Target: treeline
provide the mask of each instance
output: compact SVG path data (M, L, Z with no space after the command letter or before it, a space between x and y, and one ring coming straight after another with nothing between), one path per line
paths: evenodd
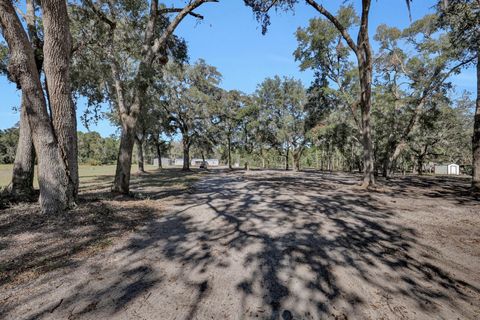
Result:
M98 132L77 132L78 142L78 159L79 163L83 164L98 165L115 163L117 156L119 144L119 138L113 135L103 138ZM13 164L15 159L15 155L19 137L19 128L18 126L3 130L0 130L0 164Z
M230 167L238 158L247 169L250 165L274 166L281 162L285 168L297 170L309 162L321 167L363 171L362 185L366 188L375 185L378 173L387 176L399 171L414 169L421 173L431 161L454 161L463 164L473 163L472 187L480 190L480 99L475 103L453 91L449 78L467 68L475 66L480 83L478 44L480 22L478 1L460 0L439 1L435 13L422 18L403 30L385 25L379 26L372 40L369 28L371 0L363 0L358 14L352 5L343 5L335 14L314 0L306 2L320 15L297 32L298 48L294 54L302 69L312 69L315 75L310 87L305 89L297 79L276 77L265 79L252 95L220 89L221 73L201 59L194 63L189 62L186 42L173 33L185 18L204 19L195 10L211 0L191 0L182 7L167 7L155 1L138 0L123 2L46 0L39 2L26 0L25 13L11 0L0 0L0 24L6 44L0 46L0 69L22 92L19 133L10 192L14 198L32 192L33 164L38 163L41 208L46 212L63 211L75 205L78 193L78 161L108 161L113 157L112 144L97 145L93 137L77 136L76 103L81 96L88 101L87 111L80 117L87 125L105 113L120 132L116 155L116 171L111 192L129 194L131 166L135 143L140 172L143 168L145 152L154 152L159 159L170 150L169 140L180 138L184 169L188 171L191 155L221 154ZM266 32L270 23L269 11L273 9L294 10L297 0L245 0ZM371 49L374 40L379 50Z

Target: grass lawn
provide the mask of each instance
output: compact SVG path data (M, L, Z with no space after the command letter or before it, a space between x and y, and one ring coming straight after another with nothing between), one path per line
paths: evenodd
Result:
M113 176L115 172L115 165L110 165L95 166L87 165L79 165L80 184L89 183L95 180L99 177L112 177L111 181L113 180ZM6 187L11 181L13 165L9 164L0 164L0 188ZM157 167L152 165L146 165L145 169L148 171L152 171L157 169ZM132 167L132 173L136 173L136 163ZM35 176L34 184L35 188L38 188L38 184Z

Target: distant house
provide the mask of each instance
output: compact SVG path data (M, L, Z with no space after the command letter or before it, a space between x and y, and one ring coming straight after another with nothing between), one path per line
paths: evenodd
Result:
M181 157L180 159L178 158L176 159L175 159L173 164L176 166L183 166L184 161L183 160Z
M217 159L205 159L205 162L207 162L208 166L218 166L219 164L219 160ZM200 166L204 160L196 158L198 159L192 159L191 161L191 165L194 166Z
M204 161L201 159L197 159L193 158L195 159L191 159L191 165L194 166L198 166Z
M459 165L455 164L444 164L442 165L435 165L434 169L434 173L436 174L443 175L458 175L460 174L460 170Z
M217 159L206 159L206 163L207 162L209 166L218 166L219 164L219 160Z

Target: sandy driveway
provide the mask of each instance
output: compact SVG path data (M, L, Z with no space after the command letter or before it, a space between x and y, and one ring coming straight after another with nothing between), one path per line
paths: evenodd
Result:
M80 263L47 273L32 281L9 288L0 293L4 319L304 319L480 319L480 202L463 193L466 183L451 180L406 179L391 182L382 192L368 193L356 190L353 186L355 178L344 175L332 175L309 172L296 174L272 171L271 172L212 173L196 184L192 192L176 196L167 203L167 210L157 213L155 219L99 254Z

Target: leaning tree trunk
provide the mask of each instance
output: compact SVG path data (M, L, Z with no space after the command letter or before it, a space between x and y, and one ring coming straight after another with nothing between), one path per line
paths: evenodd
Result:
M35 158L35 152L31 134L30 126L28 122L28 116L26 110L26 106L22 105L21 109L19 137L13 169L12 180L10 187L10 193L13 198L21 200L22 199L31 197L34 191L33 185Z
M145 173L144 162L144 158L143 141L137 137L135 137L135 141L137 146L137 154L138 168L138 172L141 173Z
M473 166L472 187L476 192L480 192L480 50L477 50L477 67L476 65L477 73L477 92L476 107L474 119L474 131L472 140Z
M26 111L38 160L39 171L38 178L40 189L40 196L39 200L42 211L46 213L55 213L67 209L72 202L72 197L67 167L60 148L48 113L44 94L35 62L34 53L31 45L20 21L10 0L0 0L0 25L3 31L3 35L9 47L10 55L8 70L13 79L22 90L22 103ZM54 3L46 1L42 3L43 9L45 44L47 51L46 63L52 63L52 48L57 46L59 42L68 43L68 29L62 28L61 24L67 22L66 3ZM52 28L58 32L59 28L64 30L52 38ZM59 94L54 89L50 95ZM55 79L56 81L63 80L68 82L68 78L64 79ZM58 58L63 61L63 56ZM51 68L48 72L51 76ZM54 29L53 25L58 25ZM62 54L61 50L57 54Z
M48 81L48 93L53 127L57 139L61 154L62 159L65 164L66 172L68 178L67 195L69 206L74 205L77 197L79 181L78 178L78 160L76 110L71 96L70 79L70 61L72 45L72 41L69 28L69 20L67 12L67 6L65 0L41 0L44 31L44 44L43 48L45 77Z

